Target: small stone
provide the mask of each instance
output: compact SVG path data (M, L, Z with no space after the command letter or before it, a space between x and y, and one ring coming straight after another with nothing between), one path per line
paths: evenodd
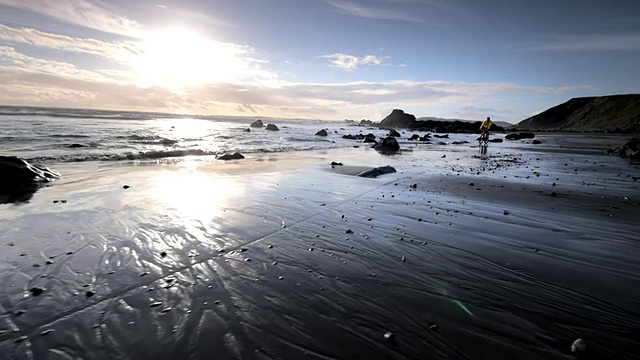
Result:
M162 302L152 302L149 306L153 308L156 307L161 306L162 304Z
M285 278L282 276L278 276L279 281L280 280L283 280Z
M406 262L406 257L404 256L402 256L401 260L402 262Z
M125 185L124 184L123 189L128 189L131 187L129 185Z
M439 327L435 324L433 324L429 326L429 330L434 331L438 331L439 329Z
M43 331L38 335L42 336L45 336L53 332L54 330L52 329L48 329Z
M576 353L582 352L586 351L587 346L586 341L580 338L576 340L575 340L571 346L571 352Z
M163 250L160 254L160 256L164 258L165 257L167 256L167 253L164 251Z
M15 317L18 317L22 315L27 311L24 310L18 310L14 313Z
M503 215L509 215L510 214L508 210L504 210L503 213Z
M91 296L95 295L95 292L88 290L87 292L86 290L85 296L88 298L93 297Z
M392 342L395 338L395 334L392 332L386 332L384 335L385 340L388 342Z
M246 262L250 262L251 260L251 258L245 258L244 261Z
M44 291L44 289L36 287L32 287L29 291L30 292L32 296L37 296L43 293Z
M468 186L474 186L476 185L472 182L468 183Z
M267 246L269 249L273 248L273 245L270 244Z
M345 233L348 234L353 234L353 231L351 229L347 229Z

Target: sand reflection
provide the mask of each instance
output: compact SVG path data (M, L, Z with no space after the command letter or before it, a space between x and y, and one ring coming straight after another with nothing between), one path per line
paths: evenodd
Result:
M155 179L153 191L160 203L166 205L168 210L172 212L171 217L183 218L185 220L198 220L204 222L212 218L218 217L227 209L234 199L243 195L245 190L241 182L235 182L233 177L218 175L214 173L198 172L198 162L186 162L180 165L178 170L164 173Z

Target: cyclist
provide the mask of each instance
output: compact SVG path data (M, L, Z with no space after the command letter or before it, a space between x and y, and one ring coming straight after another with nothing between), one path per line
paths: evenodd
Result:
M486 141L484 142L488 141L489 135L489 129L492 127L493 123L490 117L487 117L485 121L483 121L480 127L481 133L480 139Z

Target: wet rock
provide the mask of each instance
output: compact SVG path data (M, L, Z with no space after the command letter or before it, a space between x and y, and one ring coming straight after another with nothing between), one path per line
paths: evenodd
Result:
M396 169L388 165L386 166L378 167L360 172L355 175L360 177L375 178L381 175L391 173L395 173Z
M68 145L67 148L83 148L88 146L86 145L85 145L77 143L75 143Z
M249 128L247 128L242 131L246 132L251 132L251 129Z
M432 135L437 138L449 138L449 134L441 134L443 135L437 134Z
M85 292L85 296L88 298L89 298L95 295L95 292L89 290Z
M507 210L504 210L503 213L503 215L508 215L511 213Z
M414 141L421 139L420 138L420 136L418 134L414 134L407 140Z
M274 124L267 124L266 128L265 129L265 130L274 131L279 131L279 128Z
M246 158L242 154L238 152L233 152L235 153L227 153L217 157L217 160L237 160Z
M499 138L493 138L495 139L490 139L489 142L494 143L502 143L503 141L503 139Z
M160 256L164 258L165 257L167 256L167 253L164 251L163 250L160 254Z
M131 187L128 185L123 185L123 189L128 189Z
M322 129L318 131L314 134L317 136L322 136L324 137L328 136L327 131L324 129Z
M156 307L161 306L162 304L162 302L152 302L149 306L153 308Z
M466 141L454 141L450 144L454 145L458 145L467 144L470 142Z
M506 135L504 139L511 140L532 139L535 137L535 134L530 132L523 132L519 133L511 133Z
M429 330L434 331L438 331L439 329L439 327L435 324L433 324L429 326Z
M387 136L374 144L372 147L378 151L385 152L396 152L400 150L400 146L398 142L395 137Z
M398 131L391 129L393 130L390 130L388 134L387 135L387 136L392 137L401 137L401 135Z
M640 136L636 136L627 141L621 148L615 149L612 151L608 151L611 153L617 154L620 156L634 160L640 160Z
M343 166L343 163L332 161L331 164L331 166Z
M537 139L536 139L532 141L532 144L542 144L542 141L541 141Z
M353 231L351 229L347 229L345 233L348 234L353 234Z
M265 127L262 121L263 120L258 119L250 124L250 127L259 128Z
M26 161L16 157L0 156L0 186L0 204L5 203L16 203L28 201L41 186L56 179L61 178L59 173L43 166L35 165L31 164Z
M45 336L55 331L53 330L55 329L48 329L43 331L38 335L42 336Z
M41 295L44 291L44 289L37 287L32 287L29 291L32 296L37 296Z

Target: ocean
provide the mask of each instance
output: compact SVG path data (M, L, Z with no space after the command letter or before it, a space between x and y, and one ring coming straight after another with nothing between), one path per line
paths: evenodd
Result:
M236 151L244 154L318 150L354 146L354 141L334 135L339 132L343 134L375 131L361 127L353 127L343 121L303 120L249 117L210 116L194 117L166 114L72 109L18 107L0 107L0 154L7 156L17 156L30 162L45 163L65 162L147 160L165 161L187 157L213 157ZM260 118L266 124L272 123L279 127L280 131L268 131L263 128L250 128L249 124ZM322 128L333 136L323 137L314 135ZM385 131L378 131L379 136Z

